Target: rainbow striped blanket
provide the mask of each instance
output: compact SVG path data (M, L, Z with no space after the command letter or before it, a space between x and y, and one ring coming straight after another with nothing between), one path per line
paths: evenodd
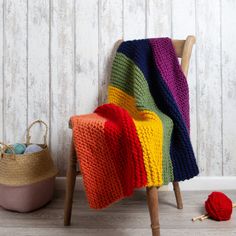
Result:
M171 39L167 38L159 39L148 39L123 42L118 49L113 62L108 94L108 103L97 108L94 113L80 116L72 116L71 121L73 128L73 137L83 176L85 188L90 206L97 209L103 208L120 199L131 195L135 188L147 186L159 186L174 181L181 181L192 178L199 173L189 136L190 129L189 114L189 95L187 81L180 67Z

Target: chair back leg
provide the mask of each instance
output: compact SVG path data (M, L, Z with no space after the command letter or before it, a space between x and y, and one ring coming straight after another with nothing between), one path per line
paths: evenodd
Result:
M76 178L77 172L76 168L77 164L77 160L73 141L72 139L71 145L71 149L69 158L68 162L67 173L66 194L64 210L64 224L65 226L69 226L71 222L72 205L73 201L73 197L74 189Z
M157 187L147 187L146 189L147 199L147 203L148 205L151 222L152 236L160 236L160 230L159 217L158 200L158 191Z
M173 187L175 195L177 206L178 209L183 209L183 206L181 193L180 189L179 184L178 182L173 182Z

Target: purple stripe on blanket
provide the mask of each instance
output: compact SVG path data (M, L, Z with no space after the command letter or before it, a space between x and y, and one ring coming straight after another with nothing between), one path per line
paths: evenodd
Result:
M156 65L162 77L173 96L174 99L180 111L187 128L189 132L190 130L189 105L189 94L188 85L184 74L180 66L174 47L170 38L157 38L153 39L150 39L150 42L152 49Z

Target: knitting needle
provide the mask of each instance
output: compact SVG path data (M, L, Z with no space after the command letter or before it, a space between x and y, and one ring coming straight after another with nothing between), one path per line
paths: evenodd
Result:
M204 215L204 216L200 218L200 221L204 221L202 220L209 218L209 215L208 214Z
M194 221L199 220L201 220L199 219L205 216L206 215L202 215L192 218L192 221L196 222Z

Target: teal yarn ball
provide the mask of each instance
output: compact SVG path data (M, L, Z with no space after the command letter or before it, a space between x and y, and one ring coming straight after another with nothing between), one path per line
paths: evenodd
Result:
M17 143L16 142L13 146L14 153L18 155L21 154L23 154L25 152L26 148L25 144ZM8 148L5 152L5 153L10 154L12 154L12 150Z
M28 146L25 150L24 154L28 154L42 151L44 149L42 148L38 145L34 144L32 144Z

